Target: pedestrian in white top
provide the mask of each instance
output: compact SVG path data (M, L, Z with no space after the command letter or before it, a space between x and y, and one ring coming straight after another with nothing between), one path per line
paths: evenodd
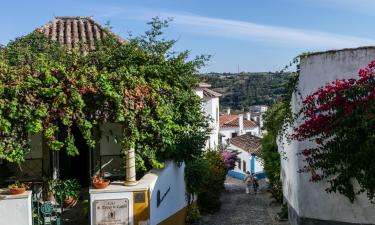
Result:
M244 181L246 185L246 194L250 194L250 190L252 186L253 182L253 178L249 171L248 172L247 170L246 175L244 179Z

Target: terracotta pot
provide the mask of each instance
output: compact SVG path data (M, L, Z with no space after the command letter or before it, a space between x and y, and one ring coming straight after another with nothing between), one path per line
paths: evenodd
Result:
M22 194L26 191L26 188L9 188L9 192L13 195L17 195Z
M93 182L93 186L97 189L103 189L107 187L110 183L110 180L108 179L103 179L103 181L101 182L95 181L97 182Z
M67 198L63 200L63 204L64 208L71 208L75 206L76 206L77 202L78 202L78 198L68 197L70 198Z

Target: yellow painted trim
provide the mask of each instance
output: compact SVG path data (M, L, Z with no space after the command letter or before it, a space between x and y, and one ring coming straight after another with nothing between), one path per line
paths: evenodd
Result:
M136 225L149 224L144 222L151 220L150 219L150 214L149 195L149 191L139 191L137 192L133 192L133 211L134 225ZM143 203L135 203L135 195L140 193L144 193L145 194L145 198Z
M165 220L159 223L158 225L185 225L185 221L187 212L187 207L184 207L184 208L180 210L176 213Z

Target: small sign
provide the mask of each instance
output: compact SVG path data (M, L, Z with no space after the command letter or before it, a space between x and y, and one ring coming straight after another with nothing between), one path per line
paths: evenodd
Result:
M115 199L111 200L97 200L94 202L95 212L95 225L129 225L129 200L127 199Z
M145 192L135 192L134 197L134 203L145 203Z

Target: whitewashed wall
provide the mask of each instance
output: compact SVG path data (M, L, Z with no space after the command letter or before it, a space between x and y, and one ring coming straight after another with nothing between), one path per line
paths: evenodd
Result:
M262 160L262 159L257 156L256 157L254 162L255 166L254 164L255 173L260 173L264 172L264 164Z
M234 171L242 173L244 173L247 171L250 171L250 166L251 166L250 162L250 158L251 156L248 152L244 151L241 149L231 144L228 146L228 150L235 150L239 152L238 157L238 158L241 162L241 170L238 166L238 163L236 163L236 167L235 167ZM243 170L243 161L246 161L246 167L245 172Z
M203 99L204 94L203 93L203 89L198 88L194 90L197 95L202 99Z
M29 191L23 194L14 196L10 195L6 196L0 193L0 225L32 225L32 217L31 196L31 192Z
M96 201L105 200L127 199L128 199L129 206L128 204L129 214L129 225L133 225L134 223L133 216L134 212L133 207L133 191L136 191L136 187L129 187L123 186L120 184L115 186L113 185L106 188L108 189L91 189L90 192L90 213L91 211L90 218L91 224L96 224L95 221L95 213L96 211L94 207Z
M167 162L164 169L158 170L152 170L142 178L139 182L142 184L148 185L150 189L150 225L156 225L161 222L172 216L187 206L185 195L186 194L185 189L184 171L185 165L183 164L180 166L173 162ZM157 208L157 193L159 189L162 197L169 187L170 189L168 193L163 200Z
M243 171L243 161L246 161L246 169L245 171L251 171L251 155L249 152L245 151L238 147L231 144L228 146L228 150L235 150L239 152L238 158L241 160L241 169L239 169L238 165L237 167L238 163L236 163L236 167L235 167L234 171L242 173L246 173ZM260 173L264 172L263 164L262 160L258 157L256 157L254 163L254 172L256 173Z
M283 144L279 143L279 150L285 152L287 159L281 161L282 169L281 173L283 184L283 189L284 195L292 210L301 218L306 218L323 220L328 221L339 221L360 224L360 223L369 224L375 223L375 205L370 203L364 195L359 196L352 205L345 196L337 194L328 194L324 191L327 186L324 182L314 183L309 182L309 178L308 174L297 173L298 169L303 167L302 157L295 154L312 145L312 143L306 142L298 142L294 141L289 144L284 139ZM300 82L298 86L303 98L315 91L320 87L329 82L339 79L357 78L358 70L367 65L370 60L375 59L375 48L361 48L357 49L349 49L340 51L315 54L301 60ZM300 98L294 95L292 101L292 108L294 112L300 111L301 103ZM292 224L308 224L302 223L296 218L292 218ZM326 224L324 222L318 224ZM291 128L288 132L291 133Z
M204 100L203 107L206 116L207 115L211 117L212 121L210 121L210 128L212 129L211 133L209 137L208 144L207 148L216 148L216 147L219 143L218 136L219 138L219 98L217 97L215 98L211 98Z
M220 134L223 135L222 140L222 144L226 144L228 139L232 138L232 133L237 133L238 137L240 135L239 132L240 132L239 127L233 127L229 128L220 128ZM250 132L251 134L255 136L259 136L260 132L259 126L254 128L244 128L243 134Z
M122 127L120 124L110 123L103 123L105 124L101 124L100 129L101 129L100 150L100 154L103 155L119 155L121 152L122 131Z

